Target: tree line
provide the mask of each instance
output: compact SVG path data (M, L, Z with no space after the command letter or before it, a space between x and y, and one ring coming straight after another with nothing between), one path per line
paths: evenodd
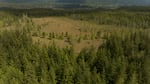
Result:
M104 25L115 25L119 27L134 28L149 28L150 24L150 12L146 11L147 12L143 12L137 11L139 12L129 11L121 10L119 11L103 11L93 12L86 14L73 14L69 16L72 18L78 20L89 21L97 24Z

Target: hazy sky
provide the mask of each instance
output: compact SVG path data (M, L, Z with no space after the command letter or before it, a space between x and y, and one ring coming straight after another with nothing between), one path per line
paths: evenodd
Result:
M69 2L67 3L74 2L81 2L81 3L86 1L97 2L135 2L140 3L138 2L145 3L150 3L150 0L0 0L0 2L32 2L45 1L50 1L63 2Z
M81 3L92 4L97 4L97 5L101 4L99 5L104 4L112 4L110 5L116 4L120 4L129 5L127 4L134 5L150 5L150 0L0 0L0 2L15 3L30 3L31 4L37 2L35 3L47 2L44 4L52 3L50 2L61 3L69 3L67 4L72 3Z

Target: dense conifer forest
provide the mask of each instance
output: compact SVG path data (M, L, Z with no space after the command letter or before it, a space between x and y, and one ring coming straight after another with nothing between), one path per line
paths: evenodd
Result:
M150 11L139 11L115 10L104 10L99 11L95 10L79 11L78 10L74 11L66 10L68 11L61 10L47 11L46 8L44 13L43 10L35 10L34 11L18 10L13 11L9 10L1 11L0 14L0 84L150 84L150 44L149 46L150 40ZM38 42L34 42L32 38L33 33L32 30L36 27L32 22L30 18L35 17L43 17L46 16L53 16L58 17L62 16L81 21L88 21L100 25L114 25L117 27L127 27L118 31L106 32L101 38L97 32L96 37L98 39L102 38L103 42L97 49L92 47L82 49L79 53L75 53L73 46L61 48L54 43L52 44L45 45ZM6 29L10 26L16 27L14 29ZM24 16L23 13L27 14L28 17ZM19 23L25 22L23 26ZM42 33L43 37L45 36L45 33ZM93 11L89 13L86 11Z

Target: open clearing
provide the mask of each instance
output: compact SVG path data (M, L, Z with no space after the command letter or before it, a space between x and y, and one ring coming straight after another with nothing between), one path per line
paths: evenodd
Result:
M92 35L97 34L95 33L99 31L104 32L100 34L102 35L106 32L112 32L112 30L115 31L119 31L117 27L116 29L116 26L106 25L99 25L85 21L74 20L66 17L46 17L42 18L32 18L32 19L34 23L35 24L41 27L40 30L36 29L33 31L41 35L36 36L33 36L33 40L34 42L38 42L42 44L52 44L54 41L56 45L62 48L66 47L67 46L73 46L75 52L80 52L83 48L87 48L93 46L91 47L97 48L103 43L103 39L101 38L95 39L97 38L91 39ZM66 41L67 39L68 38L60 39L56 39L56 38L49 40L48 38L49 33L53 33L58 36L61 36L63 32L63 34L67 34L66 33L71 37L72 41L71 44ZM88 36L89 39L80 40L82 41L81 42L77 42L77 41L80 36L84 38L86 36ZM42 33L46 34L44 38L41 37Z
M84 48L94 47L96 50L104 41L103 36L105 35L103 34L110 33L116 31L120 31L126 28L119 28L113 25L100 25L90 22L86 21L74 20L70 18L66 17L43 17L41 18L32 18L32 21L35 26L32 30L32 34L36 34L34 35L32 35L33 40L36 44L37 41L38 43L43 45L47 45L55 43L56 45L57 46L61 48L70 47L72 46L73 47L75 52L78 53ZM1 30L6 30L4 29L10 30L14 30L16 26L12 25L10 26L9 26L1 28ZM100 32L100 37L98 38L96 37L98 32ZM52 39L49 39L49 36L50 34L54 36ZM23 24L24 26L24 23L20 23Z

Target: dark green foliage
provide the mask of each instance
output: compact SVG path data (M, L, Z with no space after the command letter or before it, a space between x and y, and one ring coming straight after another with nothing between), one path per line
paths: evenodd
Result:
M101 46L100 46L98 50L93 48L89 49L84 49L77 55L74 54L72 46L62 49L59 48L54 44L47 47L45 46L40 46L37 44L32 43L31 37L23 31L19 30L14 31L5 31L0 34L0 83L3 84L11 83L16 84L68 84L66 83L73 84L149 84L149 61L150 47L148 44L150 43L150 39L147 32L145 30L141 30L121 33L117 33L113 34L106 38L106 42Z
M38 33L37 32L33 32L32 36L38 36Z
M52 38L52 34L50 32L48 38L50 41Z
M150 61L149 63L150 57L150 35L148 29L125 29L121 31L112 33L105 33L103 37L104 43L97 49L91 48L87 48L83 49L80 53L75 53L72 47L67 47L62 49L58 47L54 44L46 46L37 44L32 41L31 31L30 27L34 27L31 20L24 15L24 19L26 23L25 29L13 30L6 30L0 32L0 84L59 84L149 84L150 82ZM103 20L101 24L108 24L112 25L112 23L118 25L118 21L120 26L135 27L139 27L146 28L149 26L149 13L147 12L144 13L140 12L131 13L121 12L104 12L104 14L101 12L99 13L103 16L95 15L90 15L95 13L91 13L86 16L79 15L79 19L85 20L93 20L96 16L102 18L108 18ZM49 40L58 38L62 39L65 38L71 44L73 39L68 32L62 33L61 37L53 32L48 34ZM80 35L78 38L78 42L80 43L82 39L95 39L101 37L101 32L97 32L92 34L91 36L86 35L84 36ZM44 31L41 36L46 38L46 34ZM96 22L100 20L99 19L94 21ZM133 26L132 21L135 25ZM144 21L146 23L143 25ZM106 23L102 23L106 21ZM140 22L141 19L141 24Z
M42 38L45 38L46 34L45 32L42 32Z
M70 36L68 36L66 42L69 42L67 43L72 44L72 37Z
M24 14L26 14L30 17L39 17L54 16L67 16L73 14L82 14L80 13L85 14L89 12L96 11L94 10L65 10L57 9L43 8L38 8L24 9L18 9L8 8L4 9L6 8L2 9L4 8L0 9L0 11L2 11L7 12L16 16L19 16L20 17Z
M74 19L79 20L90 21L98 24L107 25L114 25L122 27L138 28L149 28L150 24L150 13L148 12L143 12L139 11L137 12L127 11L123 11L115 10L113 11L103 11L93 12L86 14L72 14L70 17Z
M5 27L10 26L16 22L18 18L15 16L6 12L4 12L0 11L0 27Z
M125 83L126 84L148 84L147 80L145 80L145 73L143 73L143 71L145 64L142 62L145 62L144 58L146 57L150 54L146 54L148 48L149 50L150 48L150 47L147 47L150 40L150 39L146 33L147 32L139 31L136 32L131 32L124 35L121 35L121 33L112 35L109 37L107 39L106 43L101 46L98 50L97 57L93 67L96 67L98 72L102 74L105 74L105 80L107 80L107 83L110 84L119 82L121 84ZM123 81L121 83L120 82Z

